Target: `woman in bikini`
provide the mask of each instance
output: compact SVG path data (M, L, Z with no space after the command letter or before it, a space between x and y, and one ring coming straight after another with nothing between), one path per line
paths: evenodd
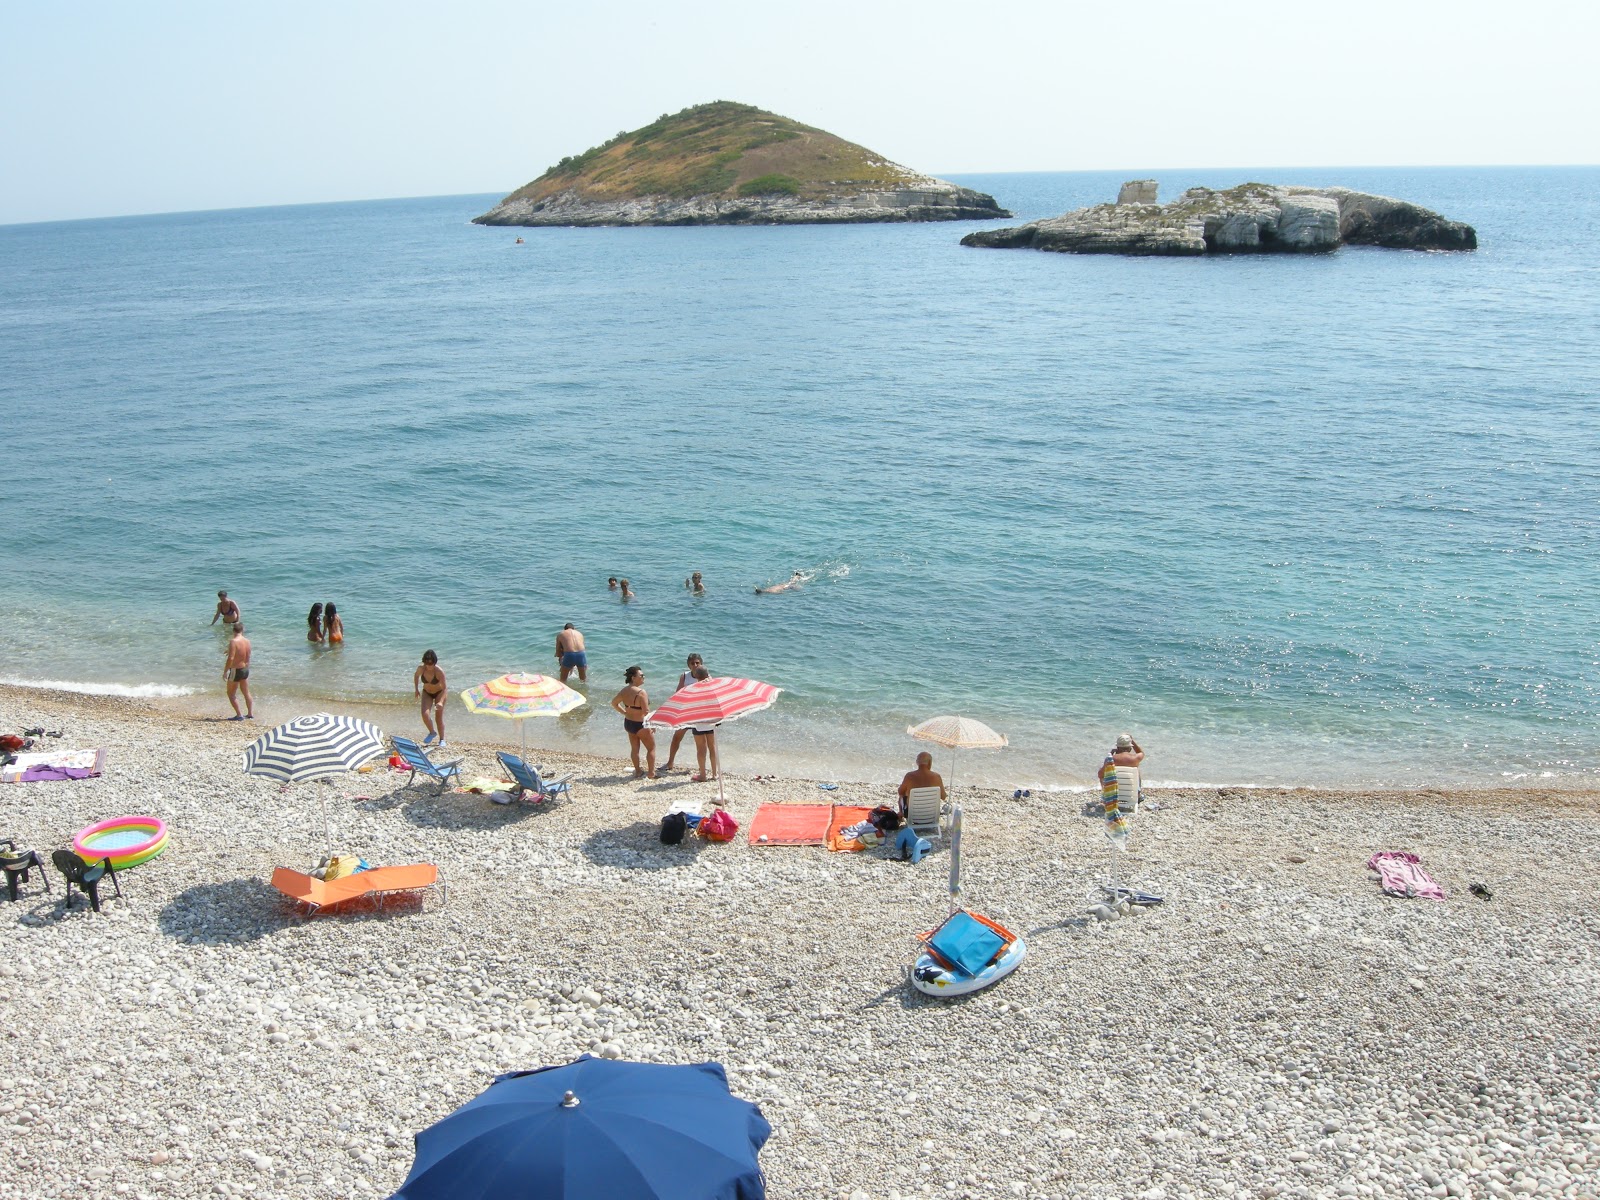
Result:
M324 606L324 631L329 645L341 644L344 639L342 621L338 614L334 603L330 602Z
M421 664L414 673L414 693L420 700L422 720L428 732L422 745L431 745L437 737L440 749L446 747L444 723L446 696L446 679L434 649L424 651Z
M322 618L324 607L323 603L317 602L311 608L308 615L308 625L307 640L312 643L321 644L324 637Z
M686 669L680 676L675 692L680 691L694 681L694 670L703 667L702 656L697 653L692 653L687 656ZM674 769L676 754L685 736L689 731L687 726L680 726L674 733L669 745L669 756L662 773Z
M653 731L645 727L644 719L649 710L648 698L643 685L644 675L641 667L634 665L625 669L625 686L612 699L610 704L623 718L629 738L631 757L635 777L657 778L655 737ZM647 770L641 769L639 759L641 744L647 752Z

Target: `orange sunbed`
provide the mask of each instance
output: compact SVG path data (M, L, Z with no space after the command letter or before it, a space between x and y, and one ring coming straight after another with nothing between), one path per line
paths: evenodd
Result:
M283 867L275 868L271 882L273 887L296 902L306 904L309 915L366 896L373 897L380 908L389 894L436 889L443 895L444 887L436 866L429 863L375 868L326 881Z
M833 807L829 804L802 804L769 803L760 805L750 823L748 839L752 845L822 845L826 840Z

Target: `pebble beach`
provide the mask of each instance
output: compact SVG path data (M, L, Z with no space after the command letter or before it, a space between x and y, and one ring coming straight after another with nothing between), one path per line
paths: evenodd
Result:
M1114 855L1092 795L961 788L964 902L1026 937L1027 961L997 987L952 1001L921 996L907 980L916 940L948 911L946 851L915 865L812 847L751 847L743 835L764 802L892 803L892 786L846 780L756 779L759 761L724 782L741 834L732 844L661 845L656 824L674 799L715 795L684 772L637 782L625 761L538 750L529 757L576 780L570 800L533 807L435 789L387 768L289 788L241 774L240 752L267 727L160 712L142 701L0 687L0 729L61 728L60 747L104 747L100 778L0 786L0 834L47 855L87 824L121 813L156 813L172 831L164 854L125 873L99 915L32 880L0 914L0 995L12 1082L0 1099L0 1197L385 1197L412 1165L412 1136L483 1090L497 1073L597 1055L654 1062L723 1062L734 1093L760 1104L774 1131L761 1157L771 1196L879 1200L919 1198L1593 1196L1600 1193L1600 793L1539 788L1368 792L1248 789L1147 791L1127 856ZM446 895L304 919L266 882L277 865L305 869L332 849L379 864L437 863ZM1385 897L1364 864L1379 850L1411 850L1448 894L1443 903ZM1105 919L1089 913L1113 875L1166 901ZM468 775L496 775L492 746L451 742Z

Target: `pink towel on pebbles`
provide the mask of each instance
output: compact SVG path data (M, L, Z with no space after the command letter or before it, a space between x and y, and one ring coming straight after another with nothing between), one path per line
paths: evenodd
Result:
M1380 874L1380 888L1388 894L1404 898L1446 899L1444 890L1421 866L1417 855L1406 852L1381 852L1373 854L1367 864L1367 868Z

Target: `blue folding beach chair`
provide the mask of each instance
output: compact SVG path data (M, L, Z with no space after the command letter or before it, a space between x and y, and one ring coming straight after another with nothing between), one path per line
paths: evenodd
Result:
M538 769L516 755L505 752L497 752L497 758L524 797L531 794L539 800L551 799L564 795L570 797L571 791L570 782L573 778L572 773L553 780L545 780Z
M437 781L440 791L453 780L458 784L461 782L460 759L442 763L434 763L419 744L410 739L399 736L391 736L391 742L395 750L412 769L406 787L411 786L418 776L424 775Z

